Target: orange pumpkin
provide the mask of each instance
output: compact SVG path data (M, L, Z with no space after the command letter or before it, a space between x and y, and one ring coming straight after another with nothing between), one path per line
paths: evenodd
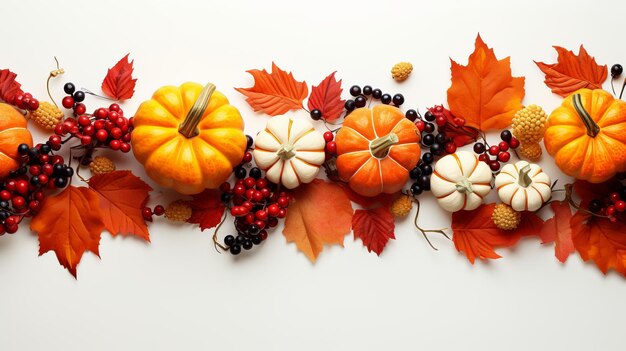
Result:
M6 177L10 171L15 170L19 165L18 161L19 156L17 152L18 145L23 143L32 147L33 140L31 135L27 128L27 123L23 115L10 105L4 103L0 103L0 178Z
M385 105L377 105L373 109L365 108L360 108L353 111L345 120L336 137L337 151L338 156L336 161L339 177L348 183L352 190L364 196L375 196L381 193L394 193L401 190L409 177L409 171L415 167L420 157L420 135L417 128L412 122L405 118L403 113L396 107Z
M581 89L564 99L561 106L552 112L548 119L547 127L544 137L544 142L547 152L554 157L557 165L564 173L575 178L597 183L603 182L613 177L616 173L626 171L626 102L613 98L607 91L597 90Z
M137 160L144 165L147 174L160 185L173 188L182 194L193 194L201 192L206 188L216 188L230 176L234 167L240 163L246 150L246 138L243 132L244 122L238 110L228 102L227 98L215 89L213 83L204 87L197 83L184 83L180 87L166 86L157 90L150 100L143 102L139 107L134 117L132 139L133 152Z

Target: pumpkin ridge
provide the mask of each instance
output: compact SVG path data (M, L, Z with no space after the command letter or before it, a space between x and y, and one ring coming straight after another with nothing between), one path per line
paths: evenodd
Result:
M283 145L284 143L268 128L267 127L264 131L277 141L278 144Z
M294 155L294 158L305 164L313 167L317 167L319 166L318 164L314 164L306 161L307 160L304 160L297 156L297 153L295 157ZM295 169L294 170L295 172Z
M294 174L298 183L298 184L302 184L302 181L298 173L293 164L293 162L289 162L289 165L293 171ZM282 183L282 179L281 177L281 181ZM307 162L302 161L305 163Z
M179 89L173 86L167 86L158 90L153 94L152 99L168 113L171 118L175 120L177 125L185 118L183 118L176 116L179 115L170 109L175 107L173 106L168 106L171 104L165 104L162 102L168 102L165 100L162 101L159 97L163 95L157 95L158 93L162 93L162 90L171 90L177 94L179 104L185 104L184 99L183 99ZM186 116L188 111L185 105L185 111L182 112ZM166 88L175 88L173 89L164 89Z
M440 174L435 170L433 170L433 175L435 175L439 178L450 183L454 184L458 183L457 182L450 179Z
M382 193L384 189L384 180L382 172L381 161L380 159L376 159L376 162L378 162L379 175L380 183L380 192ZM374 131L375 133L375 129L374 127Z
M303 133L294 140L291 144L294 145L301 139L305 136L315 131L316 130L312 128Z
M536 191L539 195L541 199L542 203L542 204L546 202L546 201L543 197L540 191L533 185L532 185L529 187Z
M440 196L435 196L436 199L441 199L451 195L456 192L456 190L452 190L452 191L444 195Z
M370 109L370 121L373 133L375 137L374 139L367 139L370 140L374 140L378 138L379 138L379 136L376 130L376 128L374 122L374 108Z
M523 189L524 193L525 207L526 212L528 209L528 192L526 188Z
M462 165L458 156L456 153L452 154L452 155L456 162L458 166L462 176L465 177L465 176Z

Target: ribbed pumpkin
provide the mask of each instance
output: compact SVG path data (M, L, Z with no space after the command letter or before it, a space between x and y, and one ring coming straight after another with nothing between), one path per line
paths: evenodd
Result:
M338 157L336 161L339 177L348 183L352 190L364 196L375 196L381 193L394 193L400 191L405 184L409 176L409 170L413 169L420 158L420 135L416 127L412 122L405 118L403 113L396 107L385 105L377 105L373 109L365 108L360 108L353 111L344 121L343 126L337 134L336 139Z
M182 194L193 194L201 192L206 188L216 188L229 177L234 167L241 162L246 149L246 139L243 131L244 123L238 110L229 104L228 99L210 84L204 87L197 83L184 83L180 87L166 86L159 89L154 93L151 99L142 103L134 116L132 139L133 152L138 161L144 165L147 174L160 185L173 188Z
M603 182L613 177L616 173L626 171L626 103L620 99L615 99L607 92L603 90L580 89L565 99L560 106L549 115L544 141L547 152L554 157L557 165L564 173L575 178L597 183Z
M6 177L10 171L15 170L19 164L17 160L19 156L17 152L18 145L24 143L32 147L33 139L27 128L27 123L23 115L10 105L4 103L0 103L0 179Z

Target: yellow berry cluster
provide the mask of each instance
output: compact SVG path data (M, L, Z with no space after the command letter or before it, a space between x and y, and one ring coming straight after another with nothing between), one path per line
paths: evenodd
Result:
M521 220L521 213L514 210L511 206L504 204L497 204L494 209L492 215L492 219L494 223L499 229L506 230L512 230L516 229L519 224Z
M48 102L41 102L36 110L31 112L31 118L36 124L45 129L50 130L54 129L57 124L64 118L64 114L59 108L52 104Z
M407 62L400 62L393 66L391 71L392 75L392 78L397 81L402 81L406 80L409 76L413 69L413 67L411 63Z
M516 112L512 121L512 134L521 142L520 151L521 156L531 161L538 161L542 153L541 147L539 143L543 138L546 127L547 119L547 115L541 107L533 104L522 109Z

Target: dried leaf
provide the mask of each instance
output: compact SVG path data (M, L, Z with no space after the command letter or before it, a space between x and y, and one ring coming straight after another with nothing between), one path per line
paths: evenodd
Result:
M552 202L550 205L554 213L553 217L544 222L544 224L541 229L540 236L543 244L555 242L555 255L560 262L565 262L570 254L574 252L575 248L572 239L572 233L570 223L573 215L569 203L565 202Z
M90 188L69 186L59 194L45 199L41 210L32 220L30 226L32 230L38 233L40 245L39 255L41 255L51 250L55 252L60 264L67 269L76 278L76 269L85 251L90 251L99 256L98 248L101 234L105 227L99 205L99 196Z
M443 126L438 127L438 132L443 132L447 137L451 138L455 145L459 147L475 142L479 136L479 132L476 128L465 125L460 125L455 122L455 117L452 112L440 105L427 109L436 116L440 115L446 117L447 124Z
M288 209L283 232L288 242L295 242L299 250L303 252L310 260L314 262L322 250L325 244L338 244L343 245L344 236L350 233L353 212L350 200L339 185L315 178L314 182L297 187L292 193L293 199Z
M113 67L109 69L101 88L105 95L120 101L130 99L133 95L137 79L132 78L134 60L129 62L128 58L129 54L127 54Z
M342 80L336 81L335 76L335 71L328 76L317 86L313 86L312 89L311 94L308 100L308 108L310 111L317 109L321 111L322 117L328 121L333 121L339 118L343 112L345 100L341 99L342 88L341 86Z
M545 75L545 84L550 88L552 92L563 97L567 96L579 89L585 88L594 89L602 89L602 84L606 79L608 74L608 70L606 65L601 66L596 63L595 58L589 55L582 45L579 47L579 54L577 55L566 49L558 46L554 46L558 54L557 63L550 64L534 61Z
M593 260L597 267L605 274L612 268L626 277L626 236L623 231L626 226L626 220L620 215L618 221L612 223L610 220L601 218L592 218L588 215L579 210L573 217L571 221L572 239L576 249L585 261Z
M189 223L198 223L202 231L216 227L220 222L225 211L225 207L221 200L219 192L215 190L208 190L208 189L199 194L193 195L193 200L188 203L192 209L192 216L186 221Z
M387 243L390 239L395 239L394 230L394 218L390 210L389 206L381 206L373 209L363 210L356 210L352 219L352 227L354 234L354 239L360 238L370 253L374 251L377 255L381 254Z
M253 76L255 83L253 87L249 88L234 88L239 92L247 97L246 102L256 111L260 111L272 116L280 115L292 110L303 109L302 101L308 96L308 88L305 82L296 81L291 73L288 73L282 70L274 63L272 63L272 72L262 71L255 69L247 71Z
M141 238L149 242L150 240L147 226L141 212L147 201L152 188L147 184L129 171L125 170L121 171L115 171L104 174L98 174L89 179L89 187L96 192L100 199L99 203L105 228L114 236L118 234L127 235L133 235Z
M466 121L466 125L484 131L491 129L503 129L510 125L514 114L523 107L521 102L524 95L524 77L512 77L509 57L499 61L495 55L493 49L489 49L478 34L475 45L475 51L470 55L467 66L462 66L451 59L452 84L447 93L449 109L456 116L463 117Z
M495 205L493 204L485 204L472 211L459 211L452 214L452 221L453 241L457 250L464 253L470 262L473 264L476 258L483 259L496 259L502 257L493 250L497 247L513 247L519 240L522 236L536 235L540 233L543 222L534 212L524 212L521 223L516 230L508 231L502 230L496 227L491 218Z
M0 72L0 100L4 101L8 103L12 103L14 98L18 93L22 93L21 86L15 79L17 75L8 69L2 69Z

